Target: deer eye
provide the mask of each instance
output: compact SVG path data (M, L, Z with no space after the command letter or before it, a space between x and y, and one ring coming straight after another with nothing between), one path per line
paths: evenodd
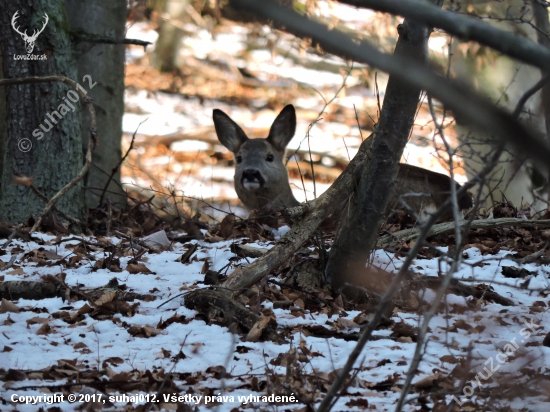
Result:
M266 160L269 162L273 162L274 158L275 157L271 154L269 154L268 156L267 154Z
M236 160L237 164L240 164L242 161L242 156L236 156Z

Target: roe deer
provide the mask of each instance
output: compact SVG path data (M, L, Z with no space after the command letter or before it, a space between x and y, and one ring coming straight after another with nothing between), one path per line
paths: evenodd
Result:
M267 138L249 139L243 130L227 115L222 111L217 109L213 110L213 120L219 141L234 154L236 165L234 180L235 189L239 198L248 210L267 208L278 210L299 205L291 190L287 170L283 162L286 146L295 134L296 124L295 108L291 105L287 105L274 120ZM386 212L386 214L395 209L403 209L400 199L422 220L427 220L429 213L436 210L450 195L450 186L451 180L448 176L406 164L401 164ZM466 194L458 200L460 209L472 207L472 199ZM450 217L448 213L445 217Z

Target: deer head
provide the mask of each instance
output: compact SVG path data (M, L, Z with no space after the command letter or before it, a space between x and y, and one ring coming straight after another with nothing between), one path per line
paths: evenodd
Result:
M288 173L283 162L286 147L295 133L296 123L295 108L288 104L280 113L272 124L268 137L264 139L249 139L243 130L228 116L223 111L216 109L212 112L215 128L219 141L234 154L236 166L234 180L234 185L238 196L248 210L266 208L278 210L299 205L292 193L288 178ZM451 183L460 188L460 185L445 175L406 164L400 164L398 174L387 206L386 215L395 209L405 209L414 213L422 221L428 220L430 214L446 201L450 194ZM459 208L464 209L472 206L472 198L466 193L458 200ZM346 201L344 200L340 210L343 211ZM452 213L442 217L447 218L452 217Z
M295 108L291 105L287 105L280 113L272 124L268 137L264 139L249 139L243 130L228 116L223 111L216 109L212 112L215 128L219 141L234 154L236 166L234 180L235 189L239 198L248 210L267 207L277 210L298 205L299 203L293 195L289 183L287 170L283 162L286 146L294 135L296 127L296 119Z
M20 34L22 38L25 42L26 46L25 46L28 54L32 53L35 45L36 40L39 34L43 32L49 20L48 14L44 13L45 22L40 30L35 30L31 36L27 35L27 32L21 32L16 25L16 21L19 16L19 11L17 11L13 16L11 21L13 29L19 34Z

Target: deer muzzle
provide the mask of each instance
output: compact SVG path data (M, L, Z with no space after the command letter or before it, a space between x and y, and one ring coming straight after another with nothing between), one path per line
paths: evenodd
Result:
M245 169L242 174L241 183L244 189L251 191L260 189L265 183L265 180L259 170L255 169Z

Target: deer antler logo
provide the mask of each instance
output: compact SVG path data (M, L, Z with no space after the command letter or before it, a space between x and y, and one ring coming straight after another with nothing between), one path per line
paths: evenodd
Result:
M13 29L19 34L20 34L23 40L25 41L27 53L30 54L32 53L35 45L36 40L39 35L45 28L49 20L48 14L44 13L45 20L41 29L37 31L36 29L31 36L27 35L27 32L21 32L16 25L16 21L19 16L19 11L16 11L12 18L12 21L11 21Z

